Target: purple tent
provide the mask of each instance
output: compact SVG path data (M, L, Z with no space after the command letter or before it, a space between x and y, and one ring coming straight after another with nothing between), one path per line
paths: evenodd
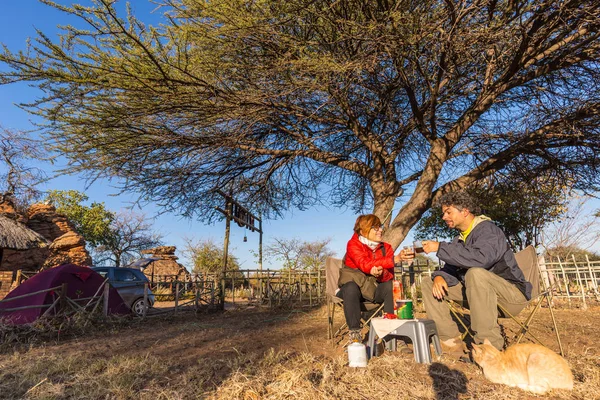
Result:
M64 264L41 272L25 281L6 296L4 300L31 293L60 286L65 282L67 285L67 297L73 299L93 297L105 279L101 275L89 268L72 264ZM40 317L49 308L32 308L14 311L6 311L2 310L34 305L52 304L58 295L53 291L41 293L7 302L0 303L0 318L4 323L21 324L31 323ZM116 290L112 286L109 291L109 302L108 309L110 314L126 314L131 312ZM76 302L83 306L87 301ZM101 290L98 295L102 294Z

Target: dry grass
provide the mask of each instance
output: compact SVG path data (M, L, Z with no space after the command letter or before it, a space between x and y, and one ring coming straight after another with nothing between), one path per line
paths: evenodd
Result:
M192 315L148 321L136 326L129 325L115 326L105 333L93 332L90 337L72 337L63 344L48 343L0 355L0 399L245 399L442 399L600 399L600 356L596 348L596 333L600 324L600 310L567 310L557 315L568 334L564 334L567 357L575 376L574 392L556 391L544 396L531 395L518 389L488 383L475 365L454 362L443 357L430 365L416 364L410 355L387 353L371 360L365 369L349 368L343 351L331 347L323 338L325 323L322 310L309 313L284 314L251 312L196 316Z
M0 319L0 352L10 351L25 346L34 346L84 336L94 332L118 331L121 327L137 323L134 318L127 316L104 316L100 311L93 314L85 312L80 312L72 315L62 315L49 319L38 319L34 323L25 325L14 325L2 323Z

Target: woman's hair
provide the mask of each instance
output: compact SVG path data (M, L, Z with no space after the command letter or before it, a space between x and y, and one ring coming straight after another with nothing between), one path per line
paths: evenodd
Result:
M372 226L381 226L381 220L376 215L372 214L367 214L365 215L360 215L355 222L354 232L361 236L361 230L364 234L363 236L368 234Z

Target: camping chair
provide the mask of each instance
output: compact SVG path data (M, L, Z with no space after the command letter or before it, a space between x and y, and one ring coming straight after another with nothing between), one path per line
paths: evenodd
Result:
M498 304L499 313L499 317L512 319L520 328L511 341L518 344L527 333L539 344L544 345L531 331L530 326L532 321L545 299L548 306L553 324L561 356L564 356L562 345L550 298L551 288L547 288L544 280L540 278L541 273L538 262L534 246L528 246L514 255L516 260L526 279L532 284L531 300L528 301L528 305L533 305L533 309L522 323L504 307ZM459 304L451 300L447 300L451 312L465 330L462 336L463 340L468 333L473 339L473 334L463 321L464 313ZM540 291L540 283L543 287L543 291Z
M326 292L327 304L328 326L328 339L332 340L338 337L341 339L335 343L339 343L348 330L346 322L334 332L334 315L337 307L343 310L343 300L335 295L338 288L338 283L340 272L342 265L342 260L330 257L326 258ZM366 327L372 318L382 312L383 308L383 304L374 303L366 301L361 303L361 311L371 314L365 319L361 319L363 328Z

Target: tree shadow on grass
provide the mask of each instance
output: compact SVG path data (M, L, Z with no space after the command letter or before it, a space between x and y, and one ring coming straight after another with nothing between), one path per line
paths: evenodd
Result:
M467 376L462 372L457 370L453 370L441 363L432 363L429 368L429 374L433 381L433 386L435 394L437 400L455 400L459 399L459 394L463 394L467 393Z

